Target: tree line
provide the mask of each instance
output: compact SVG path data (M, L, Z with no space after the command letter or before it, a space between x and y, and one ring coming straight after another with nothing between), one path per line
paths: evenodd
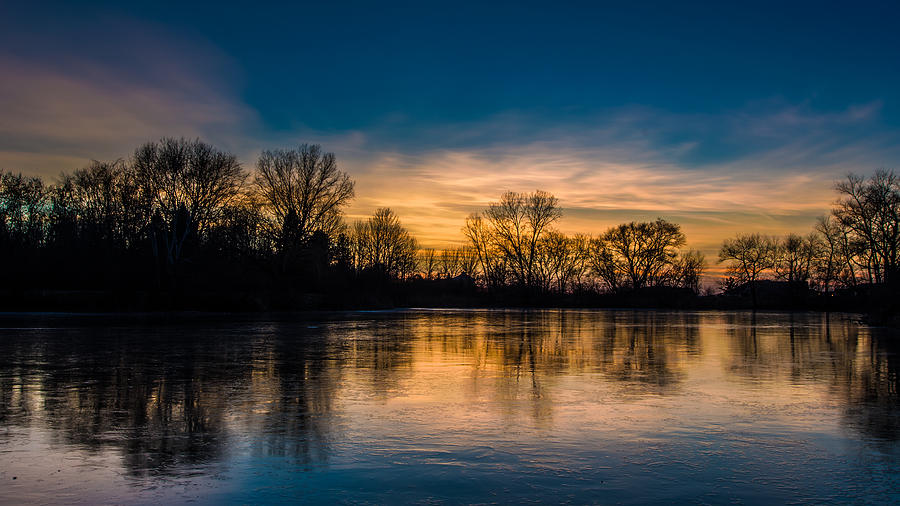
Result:
M392 209L380 208L369 218L349 223L344 213L355 194L355 182L339 166L335 157L317 145L301 145L295 149L262 151L252 172L243 167L234 155L199 140L166 138L139 146L128 159L92 163L50 182L9 172L0 173L0 256L8 301L36 289L144 294L136 306L185 307L200 299L210 305L280 309L321 305L392 304L404 286L419 287L411 293L455 291L469 298L523 293L533 300L548 296L621 295L657 289L675 296L696 296L707 263L700 252L686 248L686 237L679 225L665 220L623 223L596 235L566 235L555 228L562 214L557 197L545 192L507 192L481 212L468 216L462 228L465 245L439 250L422 248ZM719 260L729 264L725 290L769 277L809 284L826 292L861 283L883 283L897 278L897 178L884 170L867 179L851 176L837 187L843 196L830 217L822 218L812 235L777 238L756 234L740 235L723 243Z
M893 171L879 170L868 178L851 174L834 186L839 196L830 213L819 218L812 231L805 235L791 234L780 238L759 233L739 234L733 238L725 240L719 252L719 262L727 262L727 275L722 281L723 288L727 291L743 286L750 288L755 305L757 297L756 288L761 280L782 281L799 290L812 289L824 294L878 287L895 287L900 281L900 179Z
M470 245L481 282L488 288L517 287L545 293L611 292L618 293L653 287L675 287L697 292L705 263L702 253L692 250L682 250L687 241L680 226L662 219L651 222L633 222L612 227L596 237L580 234L568 236L551 227L561 216L557 198L547 192L538 191L531 193L508 192L484 211L467 217L463 231Z
M327 274L333 258L348 258L337 249L351 250L341 212L354 196L354 182L338 167L333 154L323 152L319 146L303 145L294 150L262 152L252 174L241 166L235 156L198 140L166 138L140 146L129 159L110 162L92 162L88 167L63 174L56 183L46 184L39 178L6 172L0 176L0 253L4 261L5 286L13 290L40 287L79 289L145 289L166 295L174 305L185 290L257 292L274 287L290 296L295 286L316 291Z

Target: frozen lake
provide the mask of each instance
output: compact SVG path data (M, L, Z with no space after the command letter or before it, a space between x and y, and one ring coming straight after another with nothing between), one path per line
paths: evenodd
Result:
M414 310L298 316L0 316L0 503L156 503L160 502L239 503L272 501L343 502L527 502L618 503L685 502L725 503L896 502L900 499L900 335L858 324L851 315L728 312Z

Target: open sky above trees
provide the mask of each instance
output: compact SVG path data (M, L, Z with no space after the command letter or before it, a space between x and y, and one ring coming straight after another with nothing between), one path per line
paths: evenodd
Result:
M832 185L847 172L865 173L900 166L900 34L894 26L899 7L889 2L750 4L745 6L684 4L607 8L577 4L481 3L296 5L198 3L190 6L157 2L37 3L4 7L0 25L0 168L50 178L87 165L90 159L110 160L131 155L135 146L166 136L197 137L235 154L246 168L253 168L261 151L319 142L356 182L356 196L346 213L349 220L370 216L379 207L391 207L424 247L440 247L465 241L460 224L505 191L545 190L557 196L565 214L556 227L565 232L599 233L621 222L662 218L681 224L689 244L713 258L722 241L738 232L807 233L836 197Z

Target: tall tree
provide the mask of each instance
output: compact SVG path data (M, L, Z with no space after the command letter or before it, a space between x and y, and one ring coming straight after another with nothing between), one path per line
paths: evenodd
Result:
M853 259L854 255L852 243L849 236L849 230L838 220L832 216L820 216L815 226L815 231L819 238L820 245L814 265L814 274L819 287L826 293L833 290L839 283L849 287L855 285L856 279L856 273Z
M558 206L558 199L549 193L539 190L529 194L513 192L507 192L502 195L500 201L491 204L484 215L490 226L490 236L497 251L503 256L510 267L516 284L531 287L536 285L536 265L539 243L544 233L548 231L551 224L561 217L561 212Z
M402 278L416 271L418 244L416 240L401 223L396 214L388 208L379 208L373 216L365 221L359 221L354 224L353 235L358 269L379 272L390 277Z
M677 258L677 249L685 244L686 239L679 225L660 219L653 222L633 222L610 228L603 234L601 241L605 244L601 247L595 247L595 252L604 258L595 259L594 263L601 261L612 262L612 266L601 267L600 272L607 272L608 282L615 280L617 286L623 278L630 289L638 289L657 284L662 284L669 275L669 271ZM610 277L609 270L613 268L622 272Z
M480 214L473 214L467 217L463 231L470 243L481 272L485 286L495 288L505 283L505 276L501 267L500 255L495 250L492 234L486 222Z
M763 274L774 266L776 249L776 243L772 238L758 234L738 234L735 238L724 240L719 252L719 262L729 262L728 271L739 283L747 283L750 287L753 305L757 305L757 295L756 286L757 282Z
M539 246L539 269L542 287L547 290L561 294L566 293L577 288L586 270L585 252L586 237L579 235L570 237L557 231L549 231L541 240Z
M47 188L41 179L36 177L28 177L10 172L0 173L0 232L6 243L19 247L32 248L40 247L43 242L46 228L48 204L47 198L48 194Z
M449 248L441 251L438 257L437 270L438 268L438 276L444 279L449 279L458 276L460 260L460 250L457 248Z
M67 219L60 215L61 220L70 220L85 241L114 248L132 248L142 239L151 211L152 197L138 185L136 175L122 159L111 162L93 161L88 167L74 171L71 175L65 175L55 188L54 203L54 213L70 214Z
M627 285L625 276L626 268L619 262L621 261L607 242L601 237L589 239L587 250L587 254L591 272L605 285L605 289L610 292L618 292L624 289Z
M132 164L141 192L149 197L153 212L151 239L155 255L164 257L166 263L172 270L173 280L176 268L183 261L185 246L191 239L205 234L222 213L226 206L237 197L246 178L246 174L234 155L220 151L208 144L195 140L165 138L157 142L147 143L136 150L132 160Z
M421 264L420 271L425 279L434 279L437 274L439 257L437 255L436 251L432 248L421 250L420 257Z
M868 179L852 174L835 186L841 197L833 209L833 214L865 247L862 252L866 259L865 263L871 283L895 282L900 274L900 178L892 171L878 170Z
M354 183L347 174L339 169L334 154L323 152L321 146L302 144L298 149L265 151L259 156L255 183L279 227L283 229L287 221L294 230L286 231L301 241L308 239L314 232L321 231L334 240L343 229L342 210L354 197Z
M818 237L814 234L804 237L797 234L789 234L776 242L774 258L774 268L776 277L793 284L804 283L809 281L815 260L818 255L820 245Z
M673 271L674 275L674 282L676 286L689 289L696 294L700 294L700 281L706 265L705 257L700 251L690 250L678 256L675 262Z

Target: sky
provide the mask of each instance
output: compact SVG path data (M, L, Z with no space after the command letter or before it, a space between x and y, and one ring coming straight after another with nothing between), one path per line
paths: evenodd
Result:
M139 144L166 136L200 138L236 155L251 170L261 150L317 143L336 154L339 164L356 182L356 198L347 211L350 221L369 215L378 207L390 206L426 248L461 244L464 219L508 191L548 190L558 197L565 216L556 225L561 231L597 234L618 223L661 217L682 224L690 245L713 259L720 241L739 232L806 233L836 198L833 183L849 172L861 174L900 166L900 3L892 2L658 2L538 2L296 2L289 6L259 1L234 3L102 2L0 2L0 169L54 178L85 165L91 160L127 158Z

